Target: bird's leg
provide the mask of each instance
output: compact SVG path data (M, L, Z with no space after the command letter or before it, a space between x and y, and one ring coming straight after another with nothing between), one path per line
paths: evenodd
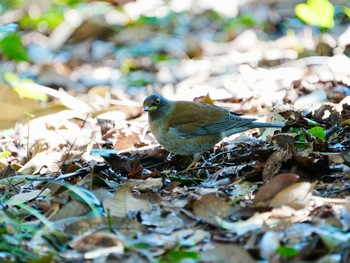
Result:
M195 166L196 166L196 165L198 162L201 156L201 153L195 153L193 156L193 160L185 170L186 171Z

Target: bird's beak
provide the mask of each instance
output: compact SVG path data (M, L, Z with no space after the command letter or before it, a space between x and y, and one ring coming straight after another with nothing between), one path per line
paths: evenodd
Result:
M151 111L155 110L157 107L158 106L145 106L144 109L144 111L148 112Z

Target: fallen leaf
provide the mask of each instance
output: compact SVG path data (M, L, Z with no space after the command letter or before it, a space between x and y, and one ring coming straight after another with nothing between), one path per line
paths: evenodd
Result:
M130 157L122 155L117 154L114 150L107 150L95 149L93 154L102 156L114 169L117 169L128 173L134 175L132 174L138 173L141 169L142 171L141 161L139 156L132 156Z
M289 206L295 209L299 209L305 207L305 206L311 198L313 189L316 184L316 182L312 183L305 182L301 182L299 183L293 184L280 192L269 202L269 206L276 208L285 205Z
M145 190L150 189L156 192L161 189L162 186L163 188L163 179L161 178L148 178L145 180L133 179L129 179L126 184L130 187L132 188L135 187L139 189L140 190Z
M142 211L142 210L146 211L150 211L151 207L150 208L150 203L146 200L135 198L132 193L130 188L127 186L121 186L123 187L119 188L113 197L108 199L104 200L103 205L105 209L105 210L109 211L110 216L122 217L126 217L127 213L129 212Z
M66 204L61 207L61 209L56 212L51 214L48 218L52 221L56 221L58 220L81 216L86 214L90 211L89 206L83 203L76 200L72 200Z
M272 225L270 226L274 225L279 221L276 219L269 219L269 218L271 214L270 212L267 212L263 213L255 213L252 217L248 219L243 221L231 222L226 221L219 217L216 217L217 223L217 224L223 228L234 232L239 236L243 235L250 231L254 231L259 229L261 228L263 224Z
M116 235L106 231L98 231L86 236L80 237L77 238L70 243L70 246L74 249L80 252L84 253L84 258L92 259L101 257L106 256L112 253L116 253L120 254L124 253L124 244Z
M214 194L205 194L195 201L193 205L193 210L196 216L200 217L203 220L207 222L217 226L218 224L216 220L216 217L227 217L230 215L231 211L231 207L228 203L224 201Z
M57 173L60 169L63 159L64 153L60 152L50 152L52 153L45 152L41 152L37 154L21 168L18 172L20 174L31 174L38 173L43 167L47 167L46 174L47 175Z
M29 192L23 193L18 194L13 196L8 200L4 203L7 205L8 205L12 206L17 205L30 201L39 197L44 197L48 196L51 192L49 189L46 189L42 190L33 190Z
M240 246L232 244L220 244L214 249L208 250L200 253L200 262L208 262L235 263L251 263L255 262L255 261L249 253L244 249Z
M293 184L297 183L298 178L299 178L296 174L290 173L284 173L278 175L274 177L268 182L262 186L256 194L256 195L253 201L253 205L256 206L268 206L268 202L277 194L287 187Z
M162 210L159 206L153 206L151 211L142 211L141 214L142 224L150 226L153 226L166 228L167 232L172 230L177 229L184 227L184 221L179 215L179 214L172 211L166 211Z

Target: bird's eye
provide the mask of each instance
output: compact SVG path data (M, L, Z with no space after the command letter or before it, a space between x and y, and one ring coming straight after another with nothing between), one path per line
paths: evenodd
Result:
M160 99L158 98L155 100L155 104L158 105L160 104Z

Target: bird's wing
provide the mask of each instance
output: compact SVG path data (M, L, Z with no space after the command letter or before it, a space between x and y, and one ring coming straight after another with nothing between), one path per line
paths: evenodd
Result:
M233 114L222 108L213 105L189 102L181 101L183 102L176 102L171 118L168 121L168 125L170 129L176 130L179 136L184 137L201 136L224 132L225 131L235 129L235 128L240 129L255 120L253 119L246 119Z

